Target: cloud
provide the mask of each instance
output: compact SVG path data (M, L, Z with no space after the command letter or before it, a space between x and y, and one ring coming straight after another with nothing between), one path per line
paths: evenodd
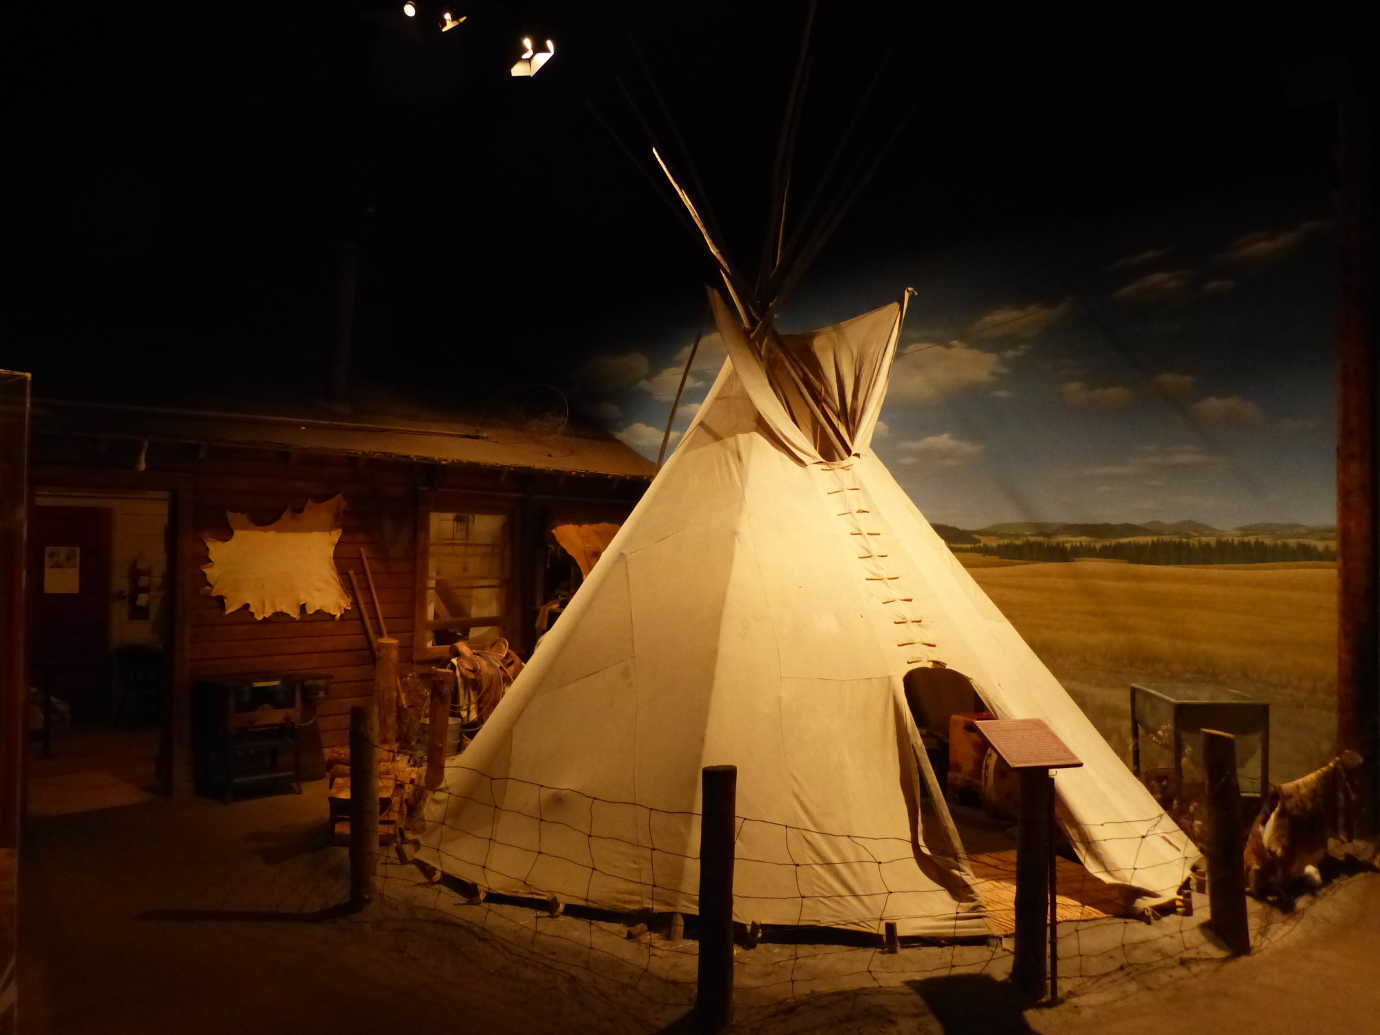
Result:
M702 403L698 402L687 402L682 400L677 407L676 412L676 421L685 420L687 423L697 415L701 409Z
M622 414L622 408L613 402L603 401L590 407L590 415L601 421L610 422L618 419Z
M890 435L890 428L888 423L884 420L879 419L876 423L873 434L874 439L885 438Z
M1124 303L1138 304L1164 300L1181 295L1192 283L1192 272L1187 270L1164 271L1147 274L1127 283L1112 293L1112 298Z
M659 401L669 402L674 399L684 371L683 366L670 366L651 377L637 382L636 387L648 392ZM692 373L686 377L685 386L687 390L700 387L704 382Z
M1236 287L1236 282L1228 279L1215 279L1204 283L1201 290L1204 295L1222 295L1231 292Z
M682 375L686 376L685 391L705 386L716 376L724 361L726 353L721 338L717 332L709 332L702 337L687 375L686 366L693 343L681 347L673 358L671 364L653 376L640 378L635 386L648 392L657 400L667 402L673 400Z
M615 432L615 436L631 447L639 452L653 456L660 447L664 431L641 422L635 422ZM673 431L670 436L668 445L674 445L681 436L681 432Z
M1190 408L1194 417L1204 424L1244 426L1261 424L1264 419L1264 414L1258 405L1238 395L1231 396L1209 396L1198 401Z
M589 358L575 373L575 380L580 387L593 392L613 392L631 387L646 377L650 367L647 357L640 352L629 351L618 353L600 353Z
M1093 388L1078 380L1065 382L1060 388L1060 395L1066 405L1077 408L1113 410L1123 408L1133 400L1133 393L1126 387L1117 385Z
M892 369L889 399L894 402L929 404L956 393L993 384L1008 370L999 355L973 348L958 342L947 345L911 344L896 360Z
M1237 239L1216 257L1218 261L1229 264L1244 265L1267 263L1282 259L1315 233L1327 227L1329 222L1310 219L1301 223L1290 231L1262 231L1251 233Z
M1221 466L1222 457L1204 452L1201 446L1190 444L1178 446L1163 447L1156 445L1140 447L1136 463L1154 470L1185 469L1211 469Z
M1171 248L1149 249L1122 257L1108 266L1107 270L1115 270L1135 267L1144 265L1163 257L1171 252Z
M726 351L721 338L716 330L702 335L691 373L711 377L717 374L725 359ZM677 369L683 369L690 353L691 345L687 344L680 349L673 358L673 363Z
M1174 470L1209 470L1222 466L1222 457L1204 452L1200 446L1190 445L1163 447L1156 445L1139 447L1133 457L1124 463L1093 466L1081 469L1080 474L1096 479L1145 477L1154 479L1145 483L1156 487L1165 483L1158 477Z
M968 336L976 340L1006 338L1032 339L1043 330L1066 317L1072 309L1072 299L1056 302L1037 302L1024 306L1006 306L995 309L985 314L972 323L968 330Z
M924 463L932 466L949 469L963 466L981 456L987 448L983 444L962 439L947 432L915 440L904 440L896 445L900 455L899 463L905 465Z
M1188 395L1192 391L1197 379L1192 375L1170 372L1165 372L1154 376L1151 381L1151 387L1157 393L1165 397L1178 398Z

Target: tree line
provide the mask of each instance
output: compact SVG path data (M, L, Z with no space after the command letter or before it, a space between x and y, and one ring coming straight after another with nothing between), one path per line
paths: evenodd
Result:
M1202 539L1160 538L1106 542L1060 542L1030 538L951 548L1014 560L1046 562L1066 562L1081 558L1119 560L1137 564L1166 565L1238 564L1307 561L1336 561L1336 549L1311 543L1238 538Z

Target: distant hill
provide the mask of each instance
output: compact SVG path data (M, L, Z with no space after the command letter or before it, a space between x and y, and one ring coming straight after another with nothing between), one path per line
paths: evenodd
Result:
M1027 536L1052 538L1057 537L1074 537L1090 539L1115 539L1151 536L1156 534L1149 526L1126 523L1068 523L1046 522L1012 522L990 525L978 530L978 534L996 537Z
M978 535L1006 536L1019 535L1045 535L1050 533L1046 530L1058 527L1056 523L1028 522L1009 522L990 525L977 530Z
M1159 521L1149 521L1143 523L1145 528L1157 534L1180 534L1217 536L1223 534L1222 530L1208 524L1191 520L1183 520L1170 523Z
M946 524L935 523L931 526L947 545L977 545L982 541L971 532Z
M1263 522L1240 526L1233 530L1235 534L1243 536L1286 538L1335 538L1336 526L1312 526L1299 523L1279 523Z
M1195 520L1168 522L1154 520L1141 523L1012 522L992 524L976 530L976 535L991 538L1076 538L1088 540L1128 539L1150 537L1195 538L1242 538L1335 540L1336 526L1322 526L1285 522L1260 522L1229 529L1223 529ZM950 542L967 544L968 540L945 540Z

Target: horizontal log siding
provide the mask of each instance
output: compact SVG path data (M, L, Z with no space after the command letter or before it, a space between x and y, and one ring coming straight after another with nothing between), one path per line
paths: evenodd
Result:
M41 430L35 439L31 483L37 488L190 490L195 497L196 567L209 563L202 537L228 538L227 511L245 513L262 525L276 520L285 509L338 494L345 496L342 536L334 557L349 592L348 571L356 571L367 600L359 547L366 546L390 636L398 637L404 672L412 655L417 583L415 538L417 489L470 492L501 498L603 497L626 512L645 485L637 480L513 471L327 454L293 454L275 450L164 442L149 443L142 470L136 470L139 442L115 437L105 441ZM279 614L257 622L245 608L226 615L222 599L210 596L203 574L195 578L202 592L188 599L190 680L248 673L322 672L332 677L332 694L321 703L319 720L326 745L346 744L350 708L372 698L373 663L357 604L337 620L321 613L295 618ZM519 562L514 584L525 587L531 573Z
M350 709L372 698L373 659L362 620L365 612L376 628L377 621L361 562L361 548L367 549L389 635L399 639L402 652L410 652L412 643L414 569L415 473L410 464L360 463L313 457L266 465L240 459L219 461L212 455L198 470L196 523L199 536L228 539L227 511L248 514L256 523L269 524L287 508L300 509L307 499L320 500L340 493L346 500L334 561L347 591L353 595L347 572L356 572L362 595L339 619L319 612L295 618L281 614L257 621L246 607L226 615L222 598L211 596L202 576L202 595L191 601L191 672L193 680L245 673L283 674L317 672L332 676L331 695L321 703L319 722L325 746L346 744ZM210 562L203 542L195 562L198 567Z

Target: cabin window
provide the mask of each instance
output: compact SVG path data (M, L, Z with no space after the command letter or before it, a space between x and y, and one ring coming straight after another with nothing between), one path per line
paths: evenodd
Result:
M425 613L430 633L429 646L447 645L464 638L478 646L502 637L512 593L512 529L508 514L446 511L434 511L430 514Z

